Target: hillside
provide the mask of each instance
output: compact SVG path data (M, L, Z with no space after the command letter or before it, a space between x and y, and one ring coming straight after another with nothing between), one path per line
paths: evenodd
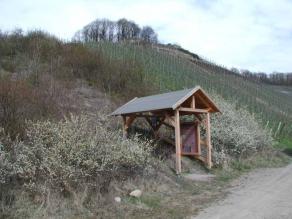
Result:
M159 45L145 45L122 43L117 44L105 42L86 44L89 48L98 50L107 55L109 59L116 60L122 60L141 64L142 71L140 73L142 78L161 92L166 91L192 87L199 85L211 93L216 93L233 102L236 102L239 107L246 107L248 110L256 115L263 125L269 128L275 137L287 137L292 136L292 110L291 91L290 87L284 86L275 86L246 79L239 75L232 72L225 68L209 62L203 59L198 59L195 55L171 46Z
M292 134L292 115L291 86L276 86L250 80L225 68L205 60L181 48L169 45L143 43L138 41L128 42L123 41L115 43L105 41L86 43L70 42L65 44L53 37L41 32L32 32L24 36L17 32L9 35L2 34L0 43L1 55L0 69L5 72L1 74L12 73L18 77L22 75L28 75L32 83L48 73L53 76L66 81L76 78L83 78L95 85L118 101L118 104L135 96L140 96L167 91L193 87L199 85L209 92L219 94L224 98L235 103L240 107L245 107L259 119L263 126L269 128L275 138L291 138Z
M222 189L229 186L228 182L242 173L257 167L277 166L286 164L289 160L287 156L272 147L272 134L283 139L289 135L291 123L291 105L289 98L291 89L252 82L223 68L210 63L183 49L141 41L103 42L87 43L76 41L64 42L44 32L34 31L25 34L16 31L9 34L0 34L0 206L0 218L183 218L197 213L202 207L223 195ZM175 174L175 148L165 142L149 139L149 125L137 119L129 139L123 139L119 119L108 116L112 110L135 96L141 96L200 85L212 95L222 114L213 114L211 118L212 153L213 169L206 169L203 164L190 157L183 157L181 175ZM129 193L137 189L142 190L142 197L132 197ZM256 112L263 125L259 124L252 114L241 106L245 106L252 112ZM173 135L173 130L163 126L165 134ZM202 139L207 129L202 123ZM265 126L272 127L271 133ZM279 131L275 131L279 125Z

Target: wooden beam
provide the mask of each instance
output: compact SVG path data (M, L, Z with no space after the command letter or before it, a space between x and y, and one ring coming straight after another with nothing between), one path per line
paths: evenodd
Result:
M207 113L206 120L206 135L207 151L207 167L210 168L212 167L212 153L211 155L212 151L211 139L210 124L210 113Z
M202 121L203 120L201 116L199 116L203 113L194 112L186 111L180 111L180 112L181 117L183 115L193 115L200 121ZM188 108L186 109L191 109L189 108Z
M128 116L122 116L123 120L123 138L127 138L128 136L128 129L131 125L132 124L136 117L135 115L130 115Z
M195 95L194 95L190 98L192 98L191 101L191 108L195 109L196 108L195 105Z
M149 118L154 116L152 115L138 114L137 114L136 113L136 117L140 117L144 118L146 117Z
M201 113L208 113L208 110L206 109L197 109L182 107L181 108L180 106L179 111L186 112Z
M203 162L204 163L206 163L206 159L203 157L199 155L195 155L195 158Z
M201 154L201 144L200 129L200 123L197 123L197 134L196 132L197 139L198 153L200 156Z
M175 127L173 125L168 123L164 121L163 123L162 121L162 124L168 127L173 128Z
M182 152L182 155L192 155L199 156L200 154L196 152L195 153L193 152Z
M137 117L134 115L130 115L128 119L127 120L126 124L127 128L129 128L135 119Z
M180 119L179 110L175 110L175 137L176 153L176 173L179 174L181 173L181 144L180 127Z
M207 147L207 142L206 141L201 139L200 142L201 146Z
M165 122L166 122L174 127L175 127L175 119L173 119L167 112L165 115Z
M202 119L203 120L201 116L197 113L194 113L195 117L197 117L201 123Z
M129 134L127 132L126 123L127 119L126 116L122 116L123 120L123 138L126 139L127 138L127 134Z

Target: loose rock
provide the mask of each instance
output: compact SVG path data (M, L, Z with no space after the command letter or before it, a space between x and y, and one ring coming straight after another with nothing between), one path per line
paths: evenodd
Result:
M121 198L120 197L116 197L114 198L115 202L121 203L119 202L121 202Z
M138 189L137 189L133 191L129 194L130 196L138 198L141 197L142 193L142 191Z

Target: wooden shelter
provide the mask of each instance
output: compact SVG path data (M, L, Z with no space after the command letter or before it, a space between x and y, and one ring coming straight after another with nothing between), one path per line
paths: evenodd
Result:
M206 164L208 168L212 168L211 154L212 150L210 128L210 113L220 112L216 105L201 87L198 86L194 88L139 98L136 97L114 111L111 115L116 116L122 116L123 120L123 129L124 137L127 137L127 133L130 126L137 117L143 117L150 125L156 139L160 138L175 146L176 150L176 169L177 173L181 173L181 156L184 155L193 156ZM170 127L174 129L175 137L175 141L160 135L159 130L162 125ZM205 128L205 138L202 140L200 130L203 123ZM187 121L183 121L183 117L187 117Z

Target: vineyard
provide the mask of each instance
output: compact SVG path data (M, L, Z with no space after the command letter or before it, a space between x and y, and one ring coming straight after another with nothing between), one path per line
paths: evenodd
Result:
M141 77L161 92L193 87L197 85L201 86L210 93L217 93L223 96L224 98L234 102L240 107L246 107L265 127L271 131L275 138L291 138L292 134L292 91L291 87L267 85L263 83L251 81L240 76L223 67L202 59L196 57L196 56L173 47L158 45L149 46L136 44L122 43L98 42L100 43L88 43L87 46L92 50L101 53L108 58L109 62L113 62L117 60L135 64L139 63L142 67Z

